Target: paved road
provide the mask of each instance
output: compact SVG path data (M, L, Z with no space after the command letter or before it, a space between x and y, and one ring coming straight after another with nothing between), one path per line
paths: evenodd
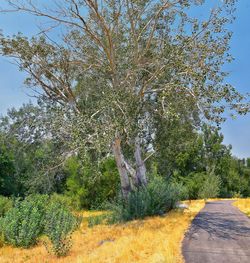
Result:
M231 204L234 201L217 201L215 202L209 202L194 219L191 226L184 239L182 247L182 250L186 263L250 263L250 219Z

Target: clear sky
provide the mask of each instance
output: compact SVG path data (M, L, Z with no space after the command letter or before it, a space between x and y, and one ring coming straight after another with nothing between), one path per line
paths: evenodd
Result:
M232 26L230 26L234 34L231 43L231 52L235 59L235 61L231 64L226 66L226 68L230 73L229 82L242 92L250 92L250 0L241 0L237 3L236 20ZM18 71L17 67L9 62L6 58L0 57L0 114L5 114L7 109L11 107L20 107L24 102L28 102L31 98L28 91L23 85L24 73ZM224 143L233 145L233 154L239 157L250 157L250 113L246 116L239 116L236 120L228 119L222 126L222 131L224 135ZM0 14L0 28L3 29L3 33L11 35L18 32L23 32L26 36L34 35L37 31L36 23L38 24L37 20L27 15L13 13L8 15ZM4 7L2 3L0 3L0 7Z

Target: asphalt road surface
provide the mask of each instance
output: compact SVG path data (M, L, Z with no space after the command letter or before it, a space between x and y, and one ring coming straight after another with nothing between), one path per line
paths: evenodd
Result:
M182 250L186 263L250 263L250 219L236 208L232 205L233 201L217 201L215 202L209 202L194 219L189 230L186 234L182 246Z

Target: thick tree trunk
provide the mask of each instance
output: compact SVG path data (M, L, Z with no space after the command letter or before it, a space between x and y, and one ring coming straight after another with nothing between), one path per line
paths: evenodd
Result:
M128 172L130 177L131 177L131 186L132 190L135 190L136 188L139 184L139 182L136 171L126 160L124 160L125 164L125 166Z
M124 157L121 150L121 139L116 137L113 143L113 151L116 162L120 177L121 187L123 196L126 198L131 190L132 189L131 186L128 174L128 171L126 167L126 163L124 159Z
M135 141L135 151L134 155L136 163L136 174L137 182L138 186L146 185L147 183L146 172L146 168L144 160L142 159L141 152L140 139L137 137Z
M121 145L121 139L118 137L114 139L113 146L113 151L117 166L119 172L122 192L123 196L126 198L130 192L138 187L142 186L147 184L146 171L145 163L141 155L141 149L140 142L139 138L136 138L135 143L135 150L134 154L136 165L136 169L135 169L126 161L122 152Z

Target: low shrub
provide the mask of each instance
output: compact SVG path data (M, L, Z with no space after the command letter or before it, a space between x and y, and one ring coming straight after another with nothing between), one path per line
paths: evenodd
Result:
M69 251L72 245L71 238L72 233L77 227L80 223L80 219L72 214L68 208L60 204L60 202L51 202L48 207L46 212L45 225L44 234L50 239L52 247L51 249L53 253L57 256L65 256Z
M201 191L200 188L201 190L203 186L205 181L206 181L207 175L205 172L193 172L189 174L188 175L184 180L187 191L187 196L189 200L197 199L200 198L199 195L199 191Z
M63 256L67 254L71 246L71 234L76 227L80 224L80 218L73 215L70 211L65 202L67 202L60 195L50 197L46 195L32 195L23 200L17 199L14 203L14 207L9 209L6 213L5 216L0 218L0 245L4 242L13 246L26 248L30 247L36 243L38 238L42 235L46 235L50 239L52 246L52 251L58 256Z
M136 219L141 219L147 216L158 215L162 215L170 210L175 207L176 204L179 199L182 190L180 186L176 184L172 184L165 181L161 177L156 177L149 182L147 186L140 188L130 193L127 199L120 198L115 202L110 205L110 209L111 209L113 213L109 215L108 223L122 222L131 220Z
M44 225L43 225L45 213L45 206L47 203L47 196L38 196L32 198L30 197L23 201L16 200L13 208L11 208L1 220L1 232L3 236L5 242L14 246L27 248L35 244L38 237L42 234Z
M0 197L0 217L4 216L8 211L9 210L13 207L13 200L7 197L1 196Z
M242 194L239 192L232 192L232 198L237 198L235 199L242 198L243 198Z

